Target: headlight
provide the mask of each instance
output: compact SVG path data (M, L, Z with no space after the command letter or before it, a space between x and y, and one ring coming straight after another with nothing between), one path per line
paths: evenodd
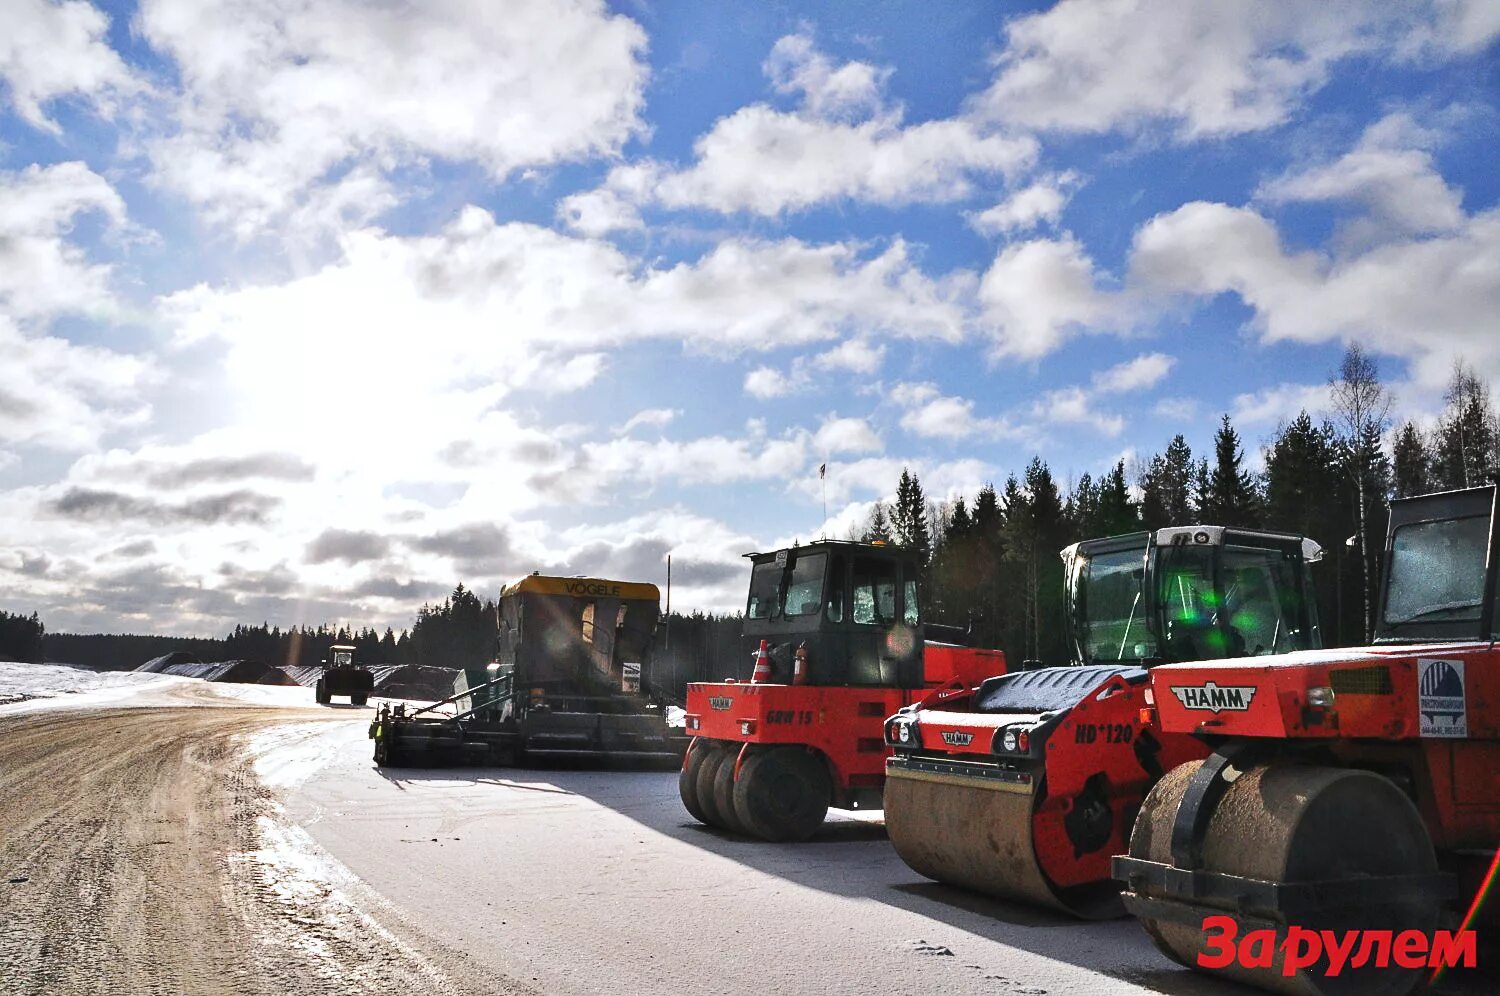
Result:
M915 723L910 719L898 718L891 721L887 729L887 741L893 745L900 746L914 746L917 742Z
M1335 702L1335 694L1331 687L1323 686L1308 689L1306 700L1308 705L1321 708L1332 708Z
M993 753L1030 754L1030 732L1027 728L1011 726L1002 730L997 730L991 748Z

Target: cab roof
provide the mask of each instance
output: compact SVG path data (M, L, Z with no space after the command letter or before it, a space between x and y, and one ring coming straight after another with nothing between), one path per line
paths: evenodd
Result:
M660 601L660 592L657 586L650 583L621 581L583 576L562 577L534 573L513 582L502 589L501 598L524 593L579 598L600 597L639 600Z

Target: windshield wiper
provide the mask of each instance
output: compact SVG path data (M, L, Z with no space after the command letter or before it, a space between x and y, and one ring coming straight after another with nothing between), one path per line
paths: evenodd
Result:
M1429 605L1398 619L1386 619L1389 624L1397 625L1412 622L1436 613L1455 611L1461 609L1481 606L1482 598Z

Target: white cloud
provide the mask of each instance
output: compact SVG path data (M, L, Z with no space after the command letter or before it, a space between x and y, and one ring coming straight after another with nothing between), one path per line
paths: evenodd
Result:
M1124 430L1124 419L1119 415L1099 412L1093 406L1093 396L1077 386L1047 392L1033 407L1033 414L1047 422L1078 424L1088 426L1107 436L1117 436Z
M76 96L91 102L103 114L111 114L120 98L140 91L140 85L105 39L110 19L89 3L73 0L56 3L45 0L8 0L4 16L4 30L0 32L0 73L9 101L19 116L33 126L58 134L60 127L45 114L44 105L60 98Z
M873 374L878 371L883 361L885 353L885 345L873 345L865 339L845 339L836 347L816 356L812 362L820 368L834 370L846 370L854 373Z
M33 319L61 313L95 313L111 308L112 298L108 287L109 267L90 263L81 249L65 240L77 217L98 211L113 225L125 224L125 204L107 181L78 161L43 167L35 164L15 173L0 172L0 308L16 319Z
M1174 397L1159 400L1153 407L1153 413L1160 417L1181 422L1188 422L1196 419L1200 411L1200 404L1196 399L1184 397Z
M621 435L626 435L638 427L645 427L664 428L682 414L681 409L661 408L640 410L622 425L617 431Z
M149 415L149 408L141 399L141 390L153 379L153 367L148 361L95 346L77 345L59 337L24 333L2 314L0 318L0 418L0 446L33 445L66 450L82 449L95 445L109 430L141 424Z
M1330 390L1327 384L1302 384L1284 383L1257 391L1244 393L1235 396L1230 407L1231 418L1238 425L1273 425L1293 419L1304 410L1315 417L1328 411L1331 404Z
M1335 161L1281 177L1262 186L1258 195L1271 203L1306 201L1346 201L1363 207L1367 214L1359 219L1356 230L1346 234L1342 242L1357 245L1382 241L1395 237L1453 232L1465 223L1461 192L1450 187L1436 169L1431 154L1425 148L1413 147L1412 139L1428 138L1406 114L1391 115L1371 126L1355 148Z
M791 371L785 372L766 366L759 366L747 373L743 385L744 392L760 400L768 400L796 393L806 388L809 383L805 373L795 367Z
M1451 234L1387 242L1364 253L1331 260L1318 254L1287 252L1273 223L1250 209L1197 201L1152 219L1136 233L1131 256L1131 279L1145 290L1208 297L1232 291L1255 311L1255 322L1265 340L1303 342L1358 341L1372 349L1405 357L1415 362L1415 380L1430 386L1445 381L1456 358L1463 357L1486 376L1500 376L1500 338L1494 334L1494 316L1500 313L1500 211L1492 210L1468 217L1461 228Z
M1094 390L1103 393L1126 393L1153 388L1169 373L1176 362L1175 358L1159 352L1144 354L1095 374L1092 379Z
M919 437L955 440L978 436L997 438L1014 438L1022 435L1022 430L1003 417L984 417L974 414L974 402L964 398L942 395L936 385L928 383L899 383L890 390L890 398L905 409L900 420L903 429Z
M780 39L765 67L775 89L803 97L797 110L783 111L762 103L748 105L721 119L694 143L695 161L684 169L657 162L624 165L613 170L599 190L569 197L560 208L564 219L582 231L596 233L635 225L637 217L629 205L651 203L670 208L704 208L725 213L746 212L771 217L844 198L890 205L961 200L972 195L981 179L1014 177L1034 162L1038 144L1028 136L1007 135L956 117L906 124L902 107L886 105L882 91L888 73L858 61L837 65L815 49L808 35L793 35Z
M822 118L873 113L881 107L883 87L891 72L862 62L852 62L836 65L824 54L816 49L810 34L803 33L783 37L776 42L763 68L778 93L802 95L806 110L813 116Z
M977 117L1037 128L1089 132L1135 128L1157 121L1175 125L1179 137L1187 140L1261 130L1287 121L1307 95L1322 87L1338 60L1361 54L1407 59L1419 47L1429 58L1479 50L1500 31L1493 5L1443 3L1399 4L1362 0L1309 4L1296 0L1227 0L1213 4L1187 0L1065 0L1047 10L1011 19L995 82L973 104Z
M351 166L381 178L403 167L422 167L428 157L479 164L497 179L520 169L616 153L624 142L643 131L646 37L639 25L595 0L524 1L498 6L478 0L434 5L371 5L342 0L310 5L272 0L208 3L197 0L145 0L137 23L147 42L174 61L183 84L175 132L151 143L148 150L158 178L244 238L289 215ZM362 221L383 206L379 199L360 215ZM346 211L359 202L345 198Z
M1042 178L1010 194L1005 200L986 210L969 217L970 225L983 235L997 235L1032 229L1043 223L1056 224L1070 196L1070 189L1077 181L1075 174L1068 173L1060 176Z
M992 337L995 355L1031 359L1039 358L1059 347L1070 330L1116 321L1120 303L1098 288L1094 266L1083 246L1070 235L1059 239L1038 239L1005 247L997 256L982 278L978 291L982 323Z
M884 447L883 441L865 418L828 418L823 422L813 437L813 444L816 451L824 455L847 453L880 452Z

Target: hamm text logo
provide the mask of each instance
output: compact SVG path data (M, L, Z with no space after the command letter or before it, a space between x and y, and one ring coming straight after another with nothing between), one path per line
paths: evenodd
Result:
M722 696L716 696L709 699L709 703L712 709L716 711L727 711L731 708L733 701L732 697Z
M974 738L974 734L955 731L941 731L942 740L947 744L954 746L966 746L970 744Z
M1208 711L1215 713L1223 711L1244 711L1248 709L1256 691L1256 686L1219 686L1212 680L1201 686L1171 686L1171 690L1186 709Z

